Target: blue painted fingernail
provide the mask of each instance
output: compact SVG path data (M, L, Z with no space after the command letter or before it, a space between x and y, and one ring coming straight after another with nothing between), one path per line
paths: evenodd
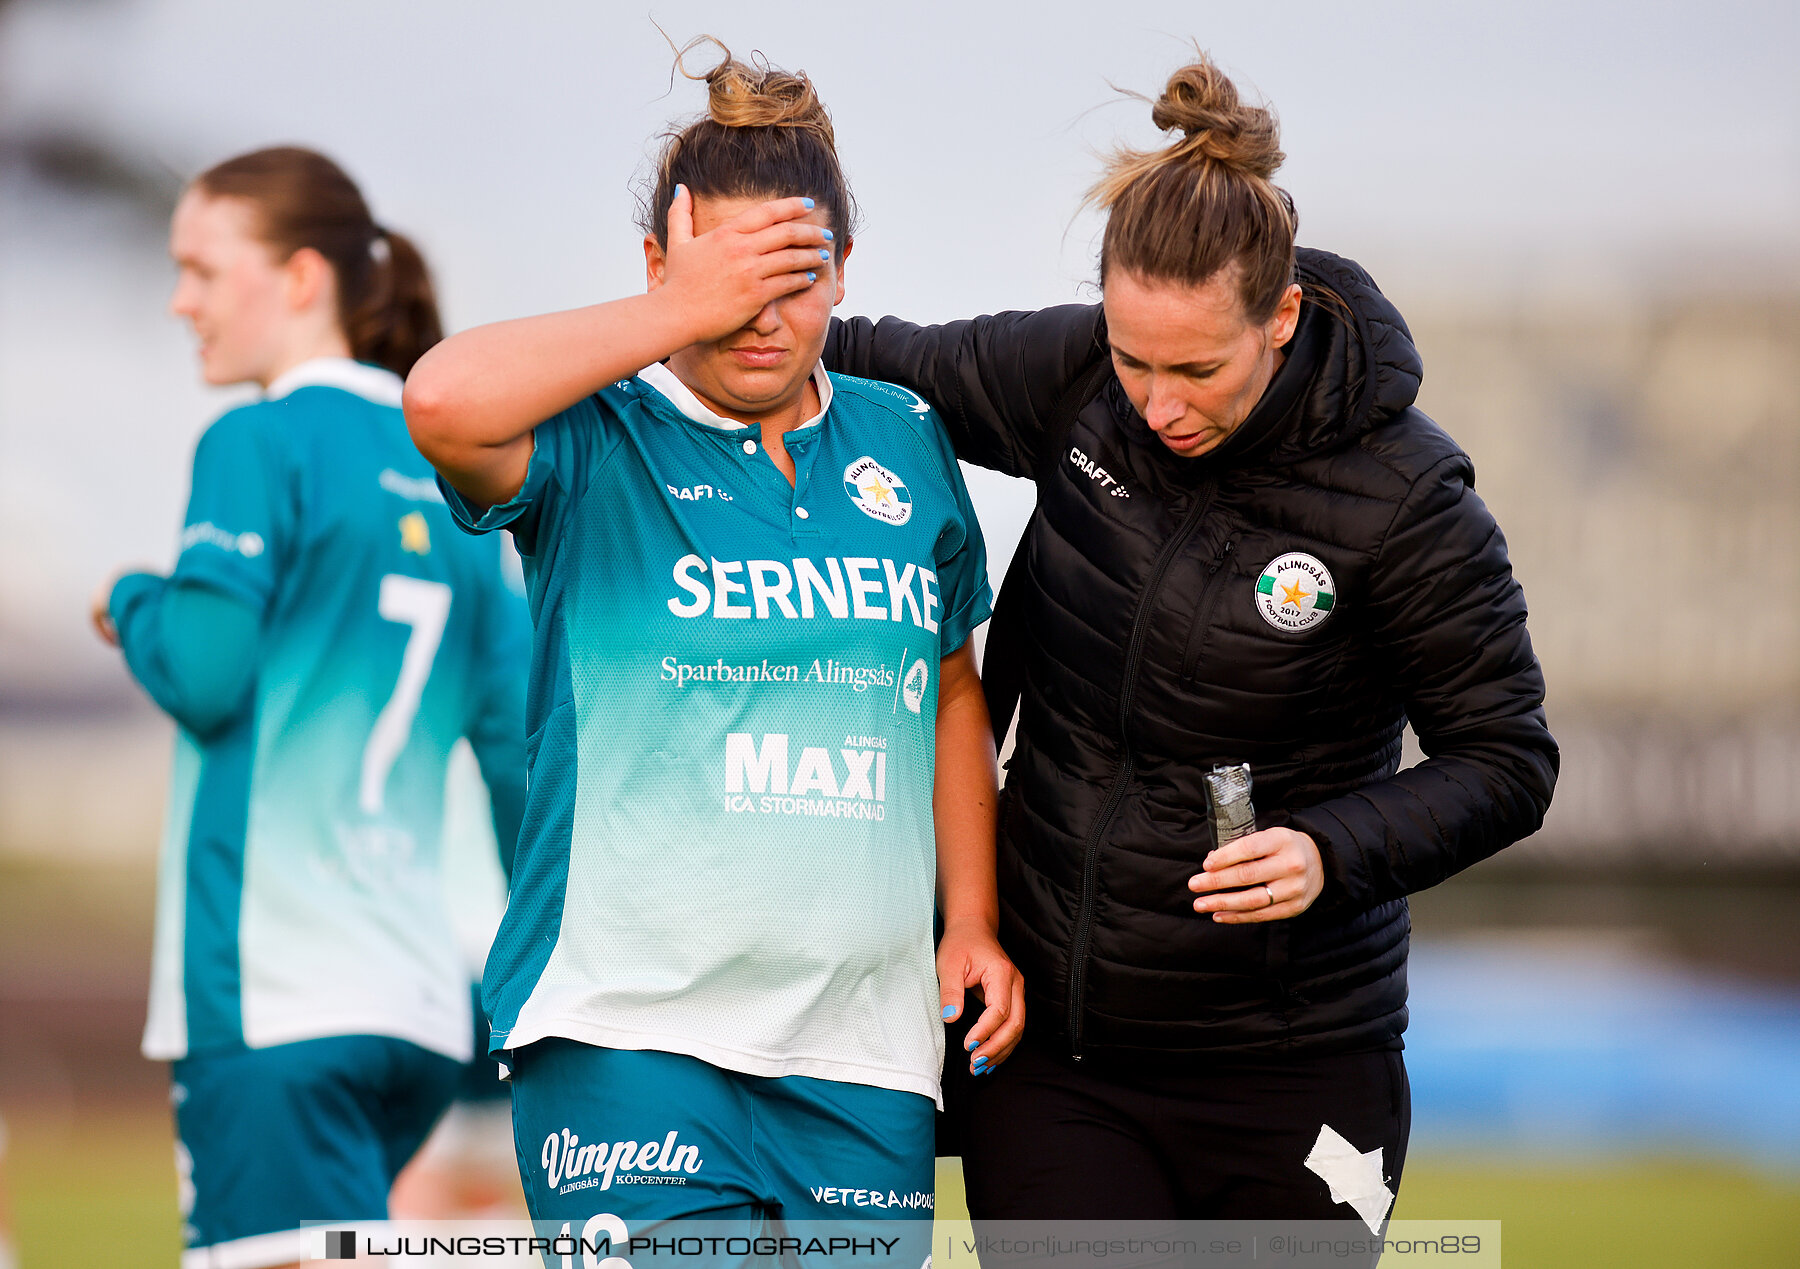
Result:
M977 1048L982 1041L971 1037L965 1042L965 1049L971 1051Z
M802 198L802 202L806 209L810 210L815 207L815 203L813 199L809 197Z
M831 257L829 250L821 249L820 256L822 260L829 260Z
M832 230L826 228L823 232L826 241L833 241L835 236Z
M984 1066L988 1063L989 1059L986 1055L977 1055L973 1060L973 1065L977 1068Z
M942 1012L943 1019L949 1019L953 1017L957 1011L955 1006L944 1006Z

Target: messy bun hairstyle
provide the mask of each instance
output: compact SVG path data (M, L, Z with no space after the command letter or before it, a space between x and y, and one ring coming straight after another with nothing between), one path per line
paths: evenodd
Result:
M1268 321L1293 277L1297 215L1290 195L1270 180L1286 157L1280 148L1278 122L1270 109L1243 103L1234 84L1202 50L1196 61L1175 71L1152 108L1152 122L1161 130L1183 134L1163 149L1117 151L1087 199L1108 213L1100 260L1102 286L1111 270L1124 269L1145 280L1199 286L1223 269L1236 264L1242 304L1251 322Z
M805 72L788 73L756 59L751 65L735 59L726 46L712 36L701 36L677 52L676 67L686 77L705 82L708 94L707 115L665 136L649 198L640 205L639 228L666 248L668 210L677 185L685 185L695 197L767 199L806 195L829 214L835 254L853 239L858 211L836 154L831 118ZM686 55L706 43L718 47L723 59L704 75L690 74L682 63Z
M378 225L356 183L330 158L302 147L282 146L242 154L210 168L192 181L192 188L209 197L243 199L255 208L258 236L283 262L303 247L318 251L333 269L337 285L338 319L355 359L380 365L404 377L422 354L443 337L431 276L421 254L406 237Z

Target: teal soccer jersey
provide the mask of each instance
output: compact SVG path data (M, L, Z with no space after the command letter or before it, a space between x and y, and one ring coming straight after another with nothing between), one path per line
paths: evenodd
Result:
M718 418L660 365L599 392L538 427L527 480L514 500L478 513L450 494L451 507L475 530L511 527L523 555L536 634L528 715L529 793L509 907L489 959L483 988L496 1052L555 1035L606 1048L668 1050L754 1076L812 1076L937 1096L943 1042L932 938L935 838L932 810L939 663L990 613L982 538L948 440L926 403L903 388L817 372L822 414L784 438L798 475L792 488L763 450L758 430Z
M529 628L524 600L506 586L499 541L477 541L456 530L428 466L412 446L399 407L400 379L374 367L331 358L307 363L272 385L268 398L223 415L200 440L179 558L171 577L128 576L114 593L115 614L158 602L166 587L205 587L261 613L254 682L241 708L205 735L179 729L160 875L146 1055L168 1059L342 1035L392 1036L460 1060L469 1057L472 1029L467 973L444 902L439 845L448 753L461 736L519 762ZM120 619L134 667L157 662L153 623Z

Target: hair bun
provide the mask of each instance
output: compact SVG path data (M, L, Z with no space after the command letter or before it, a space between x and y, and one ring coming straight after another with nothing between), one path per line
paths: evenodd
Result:
M675 50L674 73L707 86L707 112L665 132L652 177L641 183L638 223L646 235L667 248L668 215L677 187L684 186L696 200L705 198L762 200L803 196L812 200L818 214L826 215L840 253L848 248L856 229L857 207L836 152L831 118L808 76L771 66L759 53L741 62L716 38L703 35ZM717 54L705 71L691 71L682 63L703 46Z
M1161 96L1153 103L1152 122L1163 131L1180 130L1185 138L1177 147L1264 179L1272 177L1286 158L1279 145L1279 126L1272 110L1243 103L1234 84L1203 51L1197 60L1173 72Z
M807 75L753 66L729 58L707 74L709 117L727 127L757 127L784 126L829 128L829 116Z
M830 116L805 72L789 72L770 66L758 54L748 63L735 59L728 47L715 37L702 34L677 51L677 67L691 78L703 79L708 89L707 117L720 126L731 128L788 127L817 131L829 146L836 145ZM718 48L722 60L703 75L691 75L681 64L686 55L704 44Z

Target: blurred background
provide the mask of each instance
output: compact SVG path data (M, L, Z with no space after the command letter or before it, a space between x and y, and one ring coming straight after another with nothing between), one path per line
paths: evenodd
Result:
M177 1219L164 1069L137 1058L170 730L85 627L88 593L119 564L171 562L195 437L237 395L201 388L186 333L167 314L166 218L186 177L237 151L288 140L324 148L359 178L381 220L415 237L434 264L451 328L616 296L643 284L632 189L654 136L701 104L651 19L678 41L704 31L813 76L838 123L841 151L864 209L845 310L929 320L1092 298L1097 223L1075 209L1106 147L1155 140L1146 109L1113 86L1155 94L1195 39L1280 110L1303 241L1361 260L1409 317L1426 361L1422 404L1470 451L1529 598L1565 769L1542 833L1414 901L1413 1144L1397 1216L1502 1219L1508 1264L1527 1265L1800 1265L1800 75L1800 7L1781 2L1229 5L1183 0L651 5L314 0L306 5L204 0L0 0L0 1119L0 1190L26 1267L74 1263L59 1246L73 1229L114 1238L114 1266L175 1264ZM1031 506L1027 487L971 472L994 558L1003 565Z

